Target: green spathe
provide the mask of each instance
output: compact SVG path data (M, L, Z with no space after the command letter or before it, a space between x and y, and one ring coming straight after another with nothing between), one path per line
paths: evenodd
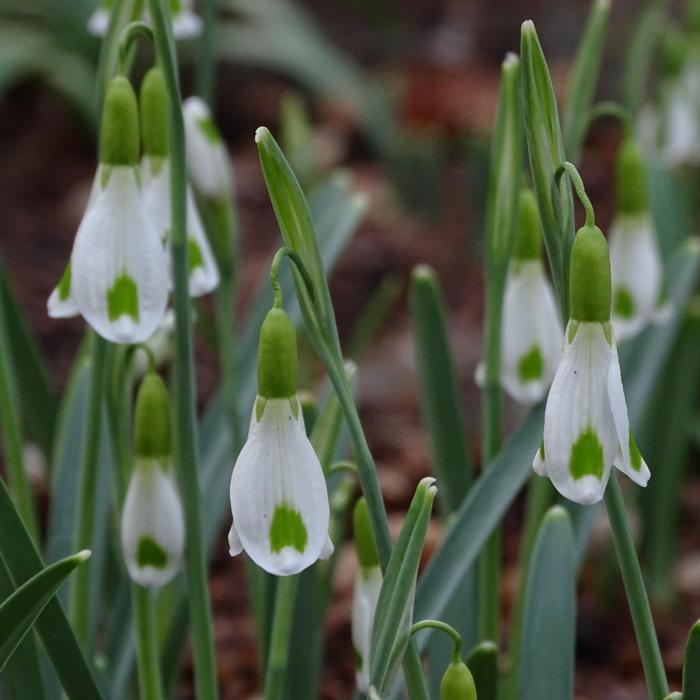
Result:
M134 452L137 458L166 458L172 454L171 415L169 395L166 385L160 376L154 372L149 372L143 380L139 389L136 401L134 424Z
M450 663L442 679L440 686L440 700L477 700L477 693L473 677L468 667L461 660Z
M100 152L100 162L107 165L118 166L136 166L139 159L139 147L140 143L138 110L136 96L129 80L121 75L111 80L105 97L101 129Z
M517 227L512 257L517 260L537 260L541 259L542 241L542 226L537 203L533 190L526 188L520 192Z
M616 186L615 193L616 209L619 214L640 214L648 211L647 175L644 162L639 148L632 137L627 137L623 142L618 153L616 164Z
M572 447L569 468L571 474L574 479L578 480L586 476L592 476L601 481L604 473L604 455L602 446L594 431L590 428L579 435Z
M259 340L257 377L258 381L258 394L265 399L289 398L296 394L298 385L298 364L296 332L288 316L282 307L275 306L268 313L261 327Z
M610 320L611 302L611 278L609 254L607 241L598 227L594 225L586 225L579 229L575 237L572 249L570 271L570 311L571 319L581 322L596 322L605 323Z
M353 531L355 544L360 565L364 570L379 566L379 561L368 509L366 501L364 497L360 497L356 503L353 512Z
M163 158L167 156L169 152L168 119L168 96L163 74L159 68L155 67L150 69L143 79L141 86L139 103L140 107L142 136L144 151L147 156L153 156Z
M123 272L115 281L113 285L107 292L107 307L109 320L113 322L117 320L122 316L129 316L134 322L138 322L139 316L138 289L137 284L130 276Z
M302 554L305 550L308 538L307 530L299 511L286 504L281 504L276 507L274 512L270 528L270 545L272 553L278 553L286 547L290 547Z
M136 560L140 568L150 567L158 569L163 569L167 566L168 556L164 550L154 539L149 536L143 536L139 541L136 554Z

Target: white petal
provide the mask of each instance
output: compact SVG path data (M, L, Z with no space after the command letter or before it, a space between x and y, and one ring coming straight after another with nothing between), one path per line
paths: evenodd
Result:
M535 473L539 476L543 477L547 476L547 472L545 460L543 458L543 444L538 449L532 462L532 467Z
M257 401L248 438L236 462L231 479L230 492L232 513L241 542L248 555L262 568L275 575L293 575L308 567L320 557L327 543L329 518L329 503L324 474L318 459L305 433L301 407L294 396L296 411L292 410L291 401L286 399L267 399L260 420L255 416Z
M233 521L228 535L229 553L231 557L241 554L243 550L243 546L239 537L237 531L235 527L235 523Z
M190 10L183 9L173 17L173 34L176 39L185 40L194 38L200 35L203 27L203 23L200 17Z
M187 156L189 173L195 188L206 197L215 198L226 197L230 195L231 187L230 163L225 145L219 138L215 138L208 128L212 123L212 118L208 108L202 99L193 96L183 102L183 116L185 120Z
M322 550L318 559L325 560L329 559L332 555L334 551L334 546L329 534L327 534L325 542Z
M623 215L616 218L611 227L610 236L610 249L613 303L612 308L613 314L612 319L616 337L621 341L636 334L653 321L662 288L663 268L651 218L648 212L640 215Z
M475 370L474 375L474 380L479 388L483 388L485 384L485 366L483 362L479 362Z
M163 318L168 298L167 269L167 258L157 232L146 211L138 184L136 169L130 167L114 166L111 170L106 186L87 209L76 236L72 257L72 293L77 306L83 316L98 333L108 340L118 343L138 343L147 340L153 333ZM110 317L108 295L118 281L124 282L136 291L136 315L124 313Z
M618 441L618 452L619 456L614 465L636 483L645 487L650 477L650 471L636 448L632 444L627 407L622 382L617 350L613 340L613 356L610 366L608 378L608 388L610 407Z
M681 84L668 86L664 102L663 141L663 148L662 155L665 163L671 167L696 162L698 157L698 144L700 137L695 111L687 93Z
M507 393L515 400L526 405L534 404L543 398L551 382L562 354L562 331L556 304L551 286L547 278L541 261L514 261L509 270L504 297L501 365L501 382Z
M608 377L612 352L601 323L578 323L572 343L568 340L573 322L567 326L565 350L550 391L545 411L544 444L546 470L556 489L569 500L584 504L594 503L602 498L616 453L618 442L612 419L608 394ZM580 465L584 468L577 471L575 458L583 460ZM592 465L591 460L597 454L596 463Z
M109 22L110 14L109 10L104 7L100 6L92 13L87 22L87 28L89 33L95 36L100 37L105 36Z
M380 567L372 567L365 570L359 568L356 575L353 592L352 615L352 642L356 657L356 683L358 691L366 694L369 689L369 668L372 631L376 607L382 583L382 576Z
M47 312L50 318L69 318L78 315L79 311L72 295L70 281L68 281L68 290L66 295L65 290L61 288L65 275L70 274L67 269L60 282L52 291L47 303Z
M163 242L168 241L169 235L171 218L170 193L170 174L171 170L169 158L143 157L141 164L141 180L144 204Z
M157 460L141 460L135 465L124 504L121 521L121 538L124 558L131 578L142 586L162 586L169 582L179 570L184 548L184 519L181 505L173 477L166 473ZM162 561L155 562L156 557L163 557Z
M190 253L197 249L200 259L199 264L192 266L194 261L190 260L189 290L191 296L196 297L209 293L219 285L219 270L206 234L191 188L187 187L187 231L190 242Z

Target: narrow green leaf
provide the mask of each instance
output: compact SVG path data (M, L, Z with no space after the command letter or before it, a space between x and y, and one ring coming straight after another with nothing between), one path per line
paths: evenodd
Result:
M392 680L406 649L409 639L408 634L411 624L416 575L430 518L434 498L437 491L433 478L424 478L418 486L387 567L376 608L371 645L370 684L382 695Z
M478 700L498 700L498 682L499 678L498 659L498 648L494 642L484 641L473 648L466 659L466 663L470 670L474 679L477 691Z
M89 558L90 551L86 550L50 565L24 583L11 595L0 604L0 628L3 632L0 644L0 673L19 644L35 623L36 619L58 588L74 569Z
M589 108L592 102L603 56L611 4L609 0L596 0L592 5L569 79L568 95L563 118L564 146L570 160L577 161L587 125Z
M533 22L527 21L522 24L521 37L521 75L525 128L532 178L544 231L544 240L563 318L568 318L568 261L574 233L573 199L570 186L562 186L559 192L555 192L554 174L559 165L566 160L556 101L549 71Z
M692 628L687 641L683 673L683 697L687 700L693 700L700 697L700 620Z
M526 700L536 697L540 700L565 700L573 698L574 686L574 652L576 613L574 544L570 518L563 508L555 505L547 514L543 520L533 551L529 569L524 620L524 639L529 641L522 647L517 697Z

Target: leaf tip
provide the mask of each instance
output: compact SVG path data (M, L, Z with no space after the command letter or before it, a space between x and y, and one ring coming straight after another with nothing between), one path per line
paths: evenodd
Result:
M425 263L422 263L415 266L412 271L412 280L416 283L423 284L432 283L435 277L434 269Z
M265 138L271 136L270 132L268 128L264 126L261 126L256 129L255 134L255 143L258 144Z
M92 553L91 550L85 549L79 552L75 555L75 559L80 563L82 563L86 561L90 558Z

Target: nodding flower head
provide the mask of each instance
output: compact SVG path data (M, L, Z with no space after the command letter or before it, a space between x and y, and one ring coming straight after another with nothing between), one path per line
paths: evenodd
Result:
M650 474L631 433L621 377L616 344L610 320L611 294L610 266L607 243L601 231L596 226L588 225L577 231L572 250L570 277L570 304L571 316L565 332L565 349L550 390L545 411L544 438L532 465L538 474L549 477L558 491L568 499L583 504L592 504L602 499L612 466L617 467L639 485L645 486Z
M186 40L197 37L202 31L203 23L200 17L193 10L193 0L170 0L170 10L172 22L173 34L176 39ZM101 4L92 14L88 20L87 25L88 31L92 34L99 37L105 36L107 32L113 0L102 0ZM146 23L150 21L148 10L144 9L142 18Z
M299 573L320 558L328 558L334 549L328 534L329 516L329 502L323 470L305 431L303 415L297 393L298 364L295 332L290 320L282 308L275 306L268 314L261 328L258 355L258 396L253 408L248 438L236 461L230 484L230 496L233 522L229 535L230 554L234 556L244 550L262 568L272 574L280 576Z

